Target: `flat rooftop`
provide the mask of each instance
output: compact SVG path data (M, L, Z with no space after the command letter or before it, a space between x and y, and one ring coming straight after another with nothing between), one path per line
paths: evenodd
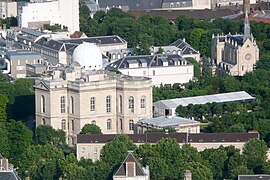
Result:
M175 117L168 117L164 116L162 117L152 118L142 119L138 121L138 124L143 124L153 126L162 127L177 126L183 124L187 124L200 123L197 121L192 120L185 118L179 117L173 116Z

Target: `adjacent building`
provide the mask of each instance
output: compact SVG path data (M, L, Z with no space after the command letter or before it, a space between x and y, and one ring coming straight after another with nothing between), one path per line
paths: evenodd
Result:
M42 37L36 40L32 47L32 51L34 51L41 54L42 57L51 64L55 65L59 64L66 65L70 63L71 63L72 59L73 52L77 46L84 43L84 42L89 43L93 43L98 46L100 50L103 55L106 55L108 51L113 50L122 49L126 49L127 47L127 43L125 40L118 36L114 35L110 36L106 36L94 37L85 38L59 39L53 39L46 37ZM91 57L91 54L89 54L89 57Z
M157 133L135 134L129 134L128 137L134 144L138 146L147 143L154 145L163 138L175 138L179 144L180 148L183 145L188 143L199 151L202 151L206 149L215 148L219 148L221 145L225 147L230 146L234 146L242 152L244 146L247 141L253 138L259 138L259 134L254 132L252 133L200 133L196 134L196 133L191 134L187 133L177 133L167 134ZM90 135L92 134L85 135L79 134L77 137L77 158L79 161L82 157L86 159L91 159L92 161L96 161L100 159L100 152L102 148L107 142L111 141L115 138L116 134L110 134Z
M26 67L28 63L30 65L37 64L41 64L42 58L41 60L41 56L37 53L28 50L18 49L16 50L5 50L7 51L3 52L2 57L4 60L6 65L5 66L3 73L6 74L7 74L14 79L21 78L25 78L27 73Z
M195 59L198 63L200 60L200 52L194 49L191 45L186 42L185 38L181 39L179 39L169 45L177 48L179 48L178 54L182 56L183 58L187 58L189 57ZM167 52L166 50L165 52ZM173 52L174 54L174 51Z
M62 28L67 27L68 31L72 33L80 30L79 27L79 0L29 0L31 1L27 3L22 5L23 6L19 8L20 10L20 14L18 14L18 25L21 27L36 29L42 28L44 24L54 25L57 24L61 25Z
M159 86L163 84L186 83L193 79L194 75L194 66L188 61L181 56L177 54L169 55L164 54L160 55L149 55L131 56L127 56L112 63L105 68L110 69L116 69L123 74L133 76L142 76L151 78L154 86Z
M58 39L69 38L70 34L68 31L54 32L53 32L46 30L43 31L31 29L29 28L11 28L13 29L8 29L6 35L6 43L7 47L13 49L13 48L17 48L31 50L34 43L41 38L44 37L51 39Z
M97 1L90 0L88 4L89 8L93 9L95 11L98 6L99 11L100 10L107 11L112 8L119 8L125 11L136 10L174 10L195 9L213 9L217 7L224 6L236 6L241 5L247 1L247 0L195 0L151 0L147 1L141 0L136 1L136 3L132 0L123 1L119 0L109 0L111 1L103 0L95 0ZM256 0L250 0L249 3L254 4L256 3Z
M189 97L172 99L162 100L158 101L154 103L153 104L154 117L166 116L169 114L173 114L171 115L176 116L176 108L181 105L182 106L187 106L190 104L196 105L197 104L204 104L216 102L217 103L235 102L239 102L254 101L256 98L253 97L244 91L239 91L237 92L225 93L209 95L201 96Z
M150 173L149 166L145 167L142 166L134 156L132 152L133 151L128 151L128 154L120 166L114 174L113 176L113 180L150 180Z
M4 19L12 17L16 17L17 15L17 2L3 1L1 1L0 4L0 15L1 19Z
M190 133L200 133L200 122L193 120L185 118L174 116L161 116L163 117L149 118L144 118L140 120L136 123L136 130L138 134L142 134L152 130L166 129L170 128L175 130L176 132L181 133L187 132Z
M266 180L270 179L270 175L268 174L256 174L254 175L238 175L238 180Z
M224 76L222 75L242 76L248 72L253 72L254 66L259 59L259 49L253 36L250 32L250 26L247 11L246 14L244 28L244 35L237 35L239 34L234 35L230 34L226 35L220 35L214 36L213 34L212 40L211 57L214 71L213 74Z
M14 170L14 166L8 162L8 159L4 158L0 153L0 179L3 180L21 180L20 178Z
M70 145L76 144L76 138L85 124L95 124L100 127L103 134L129 133L128 134L134 133L134 124L143 117L152 117L152 82L150 78L142 77L133 77L125 75L107 72L103 70L102 54L97 46L91 43L83 43L74 49L72 63L65 67L54 68L35 82L36 114L36 125L48 124L57 129L61 129L65 131Z

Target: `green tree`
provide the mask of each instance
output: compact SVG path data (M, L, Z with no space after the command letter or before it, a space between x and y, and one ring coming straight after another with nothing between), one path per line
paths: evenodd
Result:
M198 153L197 149L193 147L189 144L186 144L182 146L181 151L183 158L185 162L197 162L202 163L203 161L203 160L200 153Z
M201 75L201 71L200 64L193 58L187 57L189 58L186 58L190 63L194 65L194 77L199 78Z
M31 180L32 179L58 179L61 175L62 177L64 170L62 165L61 167L61 162L63 162L65 158L62 150L51 145L48 144L43 146L41 145L34 146L32 145L27 148L24 154L21 155L21 162L22 162L19 169L19 172L22 177L29 176Z
M223 174L225 166L225 163L227 159L228 158L227 153L223 147L219 147L218 149L207 149L202 152L202 155L203 159L207 161L207 164L208 162L210 166L213 174L214 179L221 179L223 178Z
M213 175L210 168L209 168L202 164L198 162L189 162L185 165L185 169L190 170L192 174L192 179L195 180L208 180L213 179Z
M242 133L246 132L244 125L240 123L236 124L235 124L229 127L228 132L235 133Z
M252 172L247 166L247 160L245 156L240 154L241 153L237 153L230 157L230 158L228 162L228 171L229 177L227 178L237 179L237 176L241 174L252 174Z
M88 19L90 14L90 12L89 8L85 5L81 5L79 8L79 14L80 18Z
M7 124L6 125L8 133L10 149L10 159L13 164L17 166L21 164L20 160L22 156L26 151L29 146L31 145L32 141L32 133L21 121L9 120Z
M2 94L0 94L0 122L6 122L7 116L6 111L6 107L8 103L8 99L6 95Z
M127 135L123 134L119 134L118 136L117 134L114 140L107 143L106 144L102 149L101 152L101 158L100 156L101 161L106 162L112 169L112 171L111 172L107 172L108 178L111 178L112 176L112 172L117 168L127 155L129 149L130 150L135 150L136 148L136 147L133 142L129 140Z
M65 145L66 144L66 140L65 133L63 130L58 130L52 129L54 128L49 125L41 125L36 128L35 138L36 144L44 145L49 144L57 146L61 145Z
M8 132L5 125L7 123L3 122L0 122L0 154L7 158L9 157L9 150L10 148L8 136Z
M248 168L253 170L254 173L263 173L262 171L263 165L266 161L266 154L267 148L268 150L266 143L263 141L255 138L250 140L245 144L243 151L243 155L246 157L247 161L247 164Z
M95 134L102 134L100 127L94 124L85 124L82 129L80 133L81 134L88 134L86 133Z

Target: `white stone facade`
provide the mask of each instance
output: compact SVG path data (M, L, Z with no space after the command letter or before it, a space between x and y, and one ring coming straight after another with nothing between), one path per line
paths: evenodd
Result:
M80 30L79 27L79 1L77 0L53 0L53 1L31 2L27 3L26 6L22 6L22 12L23 13L19 14L18 23L20 27L34 28L38 29L39 28L44 24L48 24L52 25L57 24L68 27L68 31L72 33Z
M106 67L106 68L111 69L115 69L119 70L123 74L133 76L142 76L146 77L151 78L154 86L159 86L163 84L186 83L193 79L194 75L194 66L185 59L175 53L174 55L160 55L138 56L128 56L122 59L117 60Z
M16 17L17 15L17 2L9 2L1 1L0 4L0 15L1 19L5 19L11 17Z
M134 124L142 117L152 117L152 92L151 79L142 77L133 77L113 74L109 74L101 70L87 74L87 72L81 71L79 67L76 67L74 71L70 70L59 71L55 70L50 78L42 78L37 80L35 84L36 118L36 126L43 124L48 124L57 129L63 129L66 133L70 145L73 145L76 141L76 136L85 124L95 124L99 126L104 134L129 133L127 134L134 133ZM84 81L81 80L83 76Z

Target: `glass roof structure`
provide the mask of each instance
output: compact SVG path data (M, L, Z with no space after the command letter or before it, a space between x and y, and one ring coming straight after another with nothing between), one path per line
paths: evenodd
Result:
M236 102L254 101L257 98L250 96L247 92L243 91L237 91L239 92L234 92L218 94L209 95L201 96L190 97L173 99L165 100L158 101L154 103L154 106L158 104L164 107L165 108L175 108L179 106L180 105L184 106L188 106L190 104L194 104L192 105L199 104L203 104L216 102L217 103Z

